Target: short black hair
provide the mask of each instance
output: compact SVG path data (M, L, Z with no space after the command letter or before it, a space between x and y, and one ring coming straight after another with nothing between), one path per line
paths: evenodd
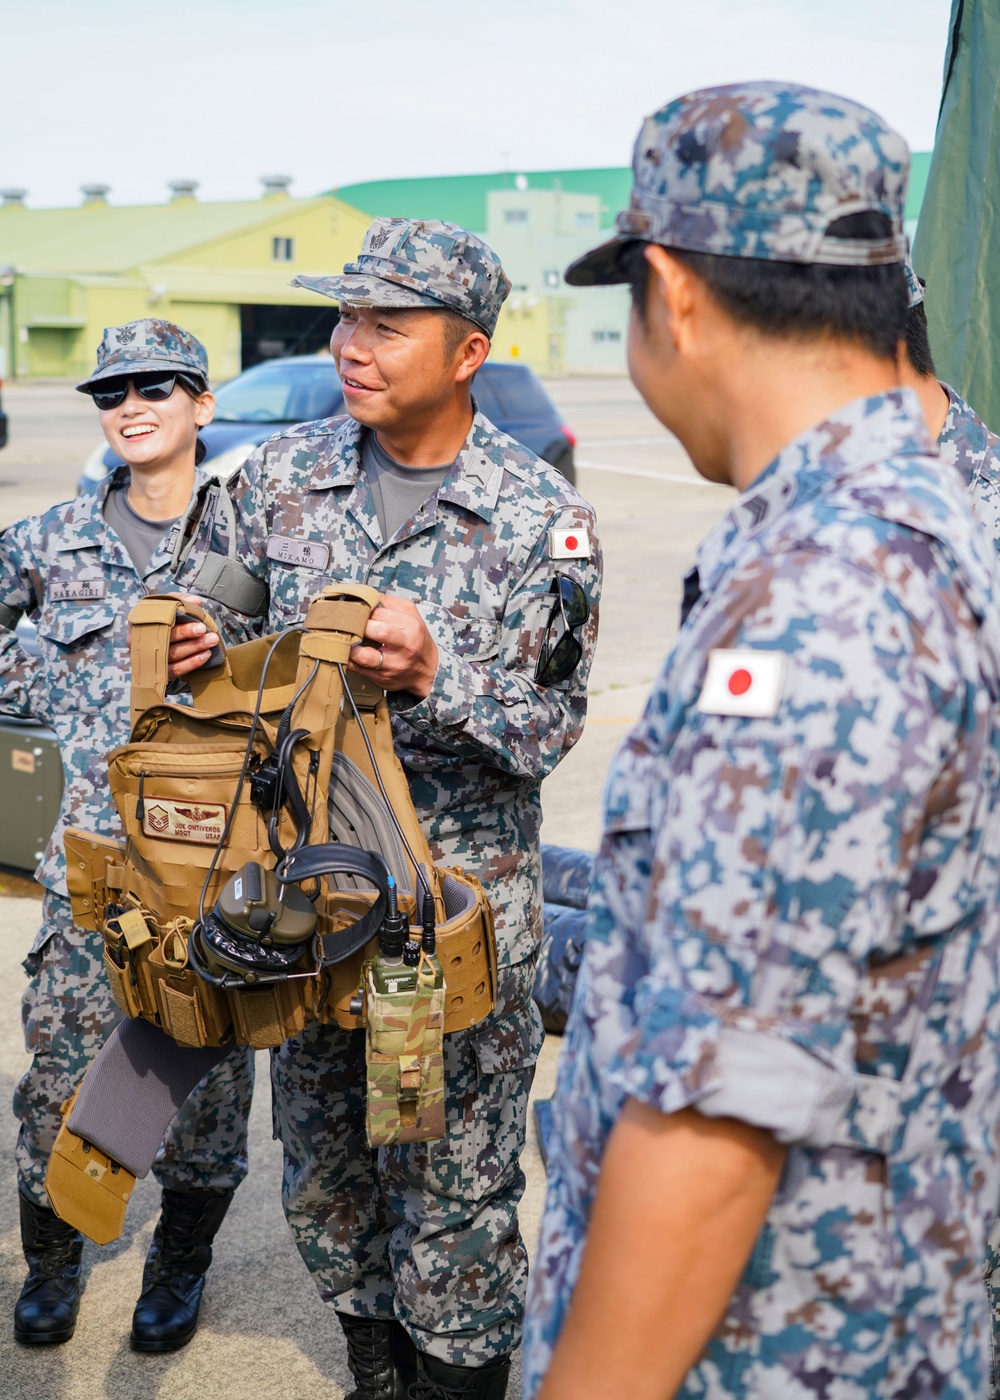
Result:
M774 337L806 337L826 335L858 343L881 358L894 360L899 340L903 338L909 297L902 265L839 266L785 262L691 252L670 247L670 251L700 277L725 311L737 322ZM892 227L888 217L874 210L838 218L826 230L838 238L874 240L891 237ZM643 321L647 305L649 266L644 255L644 244L639 242L622 253L622 264L632 288L633 305Z
M448 308L443 308L435 313L442 319L444 344L446 360L450 360L459 346L466 337L474 333L486 334L479 325L459 313Z
M905 327L905 341L907 357L912 368L918 375L938 378L931 350L924 304L922 302L909 309Z

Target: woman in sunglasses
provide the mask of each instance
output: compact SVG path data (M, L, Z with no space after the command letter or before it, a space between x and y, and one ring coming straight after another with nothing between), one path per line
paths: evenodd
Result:
M111 448L130 468L128 479L113 483L104 501L104 518L119 536L142 574L153 552L186 509L195 485L195 468L205 451L197 431L213 419L215 402L209 390L207 353L199 341L170 322L150 319L107 330L95 374L76 388L91 396L100 414L101 426Z
M146 319L106 330L95 373L77 388L93 397L107 440L124 464L109 474L94 497L82 497L12 526L0 536L0 713L47 722L59 736L65 784L60 817L36 876L45 889L42 926L24 965L30 978L23 1004L26 1045L33 1062L16 1089L15 1111L21 1123L17 1151L22 1241L29 1272L15 1309L15 1337L23 1344L62 1343L72 1336L79 1308L82 1237L51 1211L43 1183L47 1161L60 1121L59 1109L120 1017L103 971L101 936L74 926L67 889L63 837L67 825L116 836L121 830L107 784L105 754L129 738L128 612L146 592L198 592L197 576L209 553L212 511L203 507L212 486L198 469L199 429L214 416L206 350L194 336L167 321ZM154 1172L163 1187L163 1203L132 1324L132 1346L140 1351L170 1351L193 1336L214 1235L246 1170L246 1121L252 1089L252 1056L238 1049L206 1078L172 1125ZM227 641L247 636L246 618L218 604L214 608ZM23 613L35 623L39 654L28 655L14 629ZM184 530L183 550L173 547L190 503L192 525Z

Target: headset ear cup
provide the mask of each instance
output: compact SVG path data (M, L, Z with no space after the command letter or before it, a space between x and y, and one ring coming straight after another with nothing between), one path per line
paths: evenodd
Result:
M379 854L349 847L337 842L328 842L305 847L290 854L277 874L278 883L301 883L327 874L342 873L360 877L371 883L377 893L376 901L366 913L351 924L319 939L321 964L326 966L340 962L358 952L380 930L389 906L388 868Z

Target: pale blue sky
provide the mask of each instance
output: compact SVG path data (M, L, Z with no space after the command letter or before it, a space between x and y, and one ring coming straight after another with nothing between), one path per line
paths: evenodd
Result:
M574 0L465 0L465 4L428 0L128 0L0 0L0 184L27 187L31 205L76 204L81 182L105 181L115 203L159 201L170 178L197 178L203 199L256 197L261 173L288 172L299 196L368 178L627 163L641 117L681 91L714 82L783 77L844 93L877 108L918 149L930 148L936 117L951 0Z

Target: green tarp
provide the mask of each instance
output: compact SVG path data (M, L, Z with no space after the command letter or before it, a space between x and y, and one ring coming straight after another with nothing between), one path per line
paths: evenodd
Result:
M963 393L989 425L1000 425L1000 114L997 103L1000 80L1000 0L953 0L936 140L913 250L914 267L927 284L926 309L938 375Z

